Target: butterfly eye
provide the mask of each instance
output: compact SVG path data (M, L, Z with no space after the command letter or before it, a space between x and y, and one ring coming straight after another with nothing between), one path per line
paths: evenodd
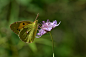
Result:
M25 23L22 24L25 25Z

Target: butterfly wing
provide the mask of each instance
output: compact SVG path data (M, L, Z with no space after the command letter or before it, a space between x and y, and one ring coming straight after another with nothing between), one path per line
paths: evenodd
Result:
M34 40L37 30L38 27L37 22L38 22L37 20L34 24L34 22L31 24L26 25L25 27L20 30L19 35L20 39L23 41L27 43L32 43Z
M16 22L10 25L11 30L17 34L18 35L20 30L22 30L20 29L27 25L30 24L34 23L33 22L27 21L18 21L20 22Z

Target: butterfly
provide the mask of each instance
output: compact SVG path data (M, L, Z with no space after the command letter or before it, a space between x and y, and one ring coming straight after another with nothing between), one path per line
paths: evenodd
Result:
M21 21L15 22L10 25L11 30L18 35L21 40L26 43L32 43L34 41L38 27L38 19L37 21L38 13L37 16L34 22L28 21Z

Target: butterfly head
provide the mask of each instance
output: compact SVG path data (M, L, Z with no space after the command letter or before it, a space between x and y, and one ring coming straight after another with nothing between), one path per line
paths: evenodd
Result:
M37 24L38 22L38 20L36 20L35 19L34 24Z

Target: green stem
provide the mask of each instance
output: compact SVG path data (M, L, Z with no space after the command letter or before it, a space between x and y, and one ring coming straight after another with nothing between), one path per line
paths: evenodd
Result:
M49 32L51 37L52 43L52 44L53 56L54 57L54 43L53 38L51 32Z

